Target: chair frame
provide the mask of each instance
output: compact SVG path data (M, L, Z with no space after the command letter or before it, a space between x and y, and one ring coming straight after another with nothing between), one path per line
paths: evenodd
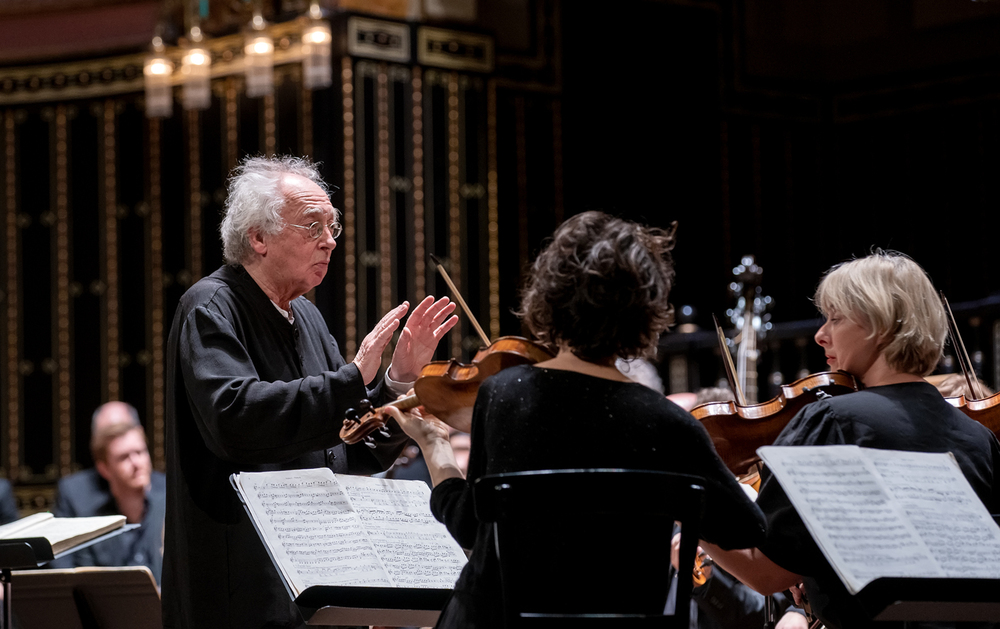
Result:
M473 488L476 513L480 521L492 523L496 545L494 550L500 566L507 629L531 626L679 627L688 629L690 617L690 598L693 585L692 574L704 510L706 480L696 476L666 472L623 469L594 468L532 471L490 475L476 479ZM681 522L682 527L676 600L685 604L676 604L673 615L640 613L539 613L519 608L515 585L518 581L504 554L517 552L516 543L506 537L505 526L524 518L581 523L596 515L616 516L629 523L656 518ZM655 559L655 566L665 571L670 569L669 557ZM652 533L671 537L672 531L668 524L665 529ZM621 530L626 535L633 532L633 526Z

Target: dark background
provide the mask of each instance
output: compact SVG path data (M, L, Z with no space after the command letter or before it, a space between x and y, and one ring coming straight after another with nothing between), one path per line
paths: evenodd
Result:
M985 379L997 384L995 324L1000 283L993 258L1000 200L1000 3L963 0L806 1L480 0L475 22L420 20L454 30L493 36L497 47L493 72L444 71L411 63L391 69L423 73L427 250L461 261L462 290L480 321L488 318L491 297L499 301L499 334L522 332L512 313L523 274L548 235L566 216L595 208L661 227L678 220L674 304L694 306L699 333L677 331L663 338L659 365L669 391L713 384L721 369L707 326L735 303L728 289L734 264L750 253L763 268L762 291L774 299L772 332L762 340L761 374L783 383L825 366L811 339L817 313L808 299L826 268L879 247L903 251L921 264L956 307L960 327ZM273 102L247 98L238 76L215 79L213 106L193 119L176 101L172 118L147 120L137 73L157 19L183 32L177 13L156 0L25 0L0 7L0 201L3 216L0 420L0 462L8 477L43 491L61 474L89 463L89 413L101 402L118 397L136 405L146 421L157 465L162 465L162 344L182 291L222 260L216 232L231 156L267 151L267 115L274 114L274 151L311 154L322 161L327 179L343 189L332 197L341 208L346 201L340 57L334 59L334 87L304 92L297 69L282 65ZM342 346L360 340L380 314L380 267L366 266L358 275L356 312L346 307L346 250L342 239L328 277L314 297ZM377 252L377 195L376 70L355 94L357 114L369 116L354 140L366 150L358 160L359 216L369 230L357 253ZM414 299L413 195L394 187L391 299ZM451 77L462 84L461 122L462 243L454 252L448 241L448 86ZM394 175L413 183L409 82L393 82L391 128ZM490 150L496 162L499 284L490 295L485 198L474 191L488 184ZM440 355L468 357L478 344L466 322ZM212 3L213 38L237 33L244 17L215 15L226 7ZM304 9L303 1L265 2L272 22L289 22ZM226 106L234 106L237 140L228 144ZM347 17L337 3L324 3L335 26ZM427 290L441 294L444 285L428 269ZM68 251L68 271L61 276L59 251ZM358 317L353 338L348 334L349 315ZM363 60L348 60L359 75Z

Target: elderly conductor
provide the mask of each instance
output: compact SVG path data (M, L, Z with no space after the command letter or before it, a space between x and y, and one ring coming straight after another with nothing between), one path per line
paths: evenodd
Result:
M361 344L354 361L346 364L320 313L303 295L324 280L341 227L318 170L307 159L285 158L248 158L232 174L221 230L227 264L189 289L181 299L169 334L167 364L167 432L168 488L163 580L164 626L168 628L295 627L303 624L228 480L232 472L327 467L338 473L369 474L388 468L405 442L406 436L393 424L390 437L377 437L376 448L344 445L337 436L345 410L363 398L381 401L405 391L431 357L440 338L455 324L454 304L428 296L412 311L401 333L383 382L375 382L383 352L410 306L405 302L387 314Z

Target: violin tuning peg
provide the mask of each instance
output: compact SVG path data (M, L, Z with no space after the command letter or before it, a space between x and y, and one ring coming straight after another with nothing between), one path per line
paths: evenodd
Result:
M379 429L379 434L386 438L392 437L391 436L391 434L386 428L382 427L384 428Z
M377 445L375 444L374 439L370 436L366 437L365 437L364 441L365 445L371 449L376 449Z
M358 407L360 408L362 413L367 413L372 411L373 406L370 400L366 399L363 399L358 402Z
M345 420L354 423L358 423L359 421L360 415L357 409L352 408L348 408L345 412Z

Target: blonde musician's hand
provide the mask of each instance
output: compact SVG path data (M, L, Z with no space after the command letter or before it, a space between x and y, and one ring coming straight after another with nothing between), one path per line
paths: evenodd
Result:
M805 616L794 611L787 611L784 615L775 625L775 629L808 629L809 624Z

